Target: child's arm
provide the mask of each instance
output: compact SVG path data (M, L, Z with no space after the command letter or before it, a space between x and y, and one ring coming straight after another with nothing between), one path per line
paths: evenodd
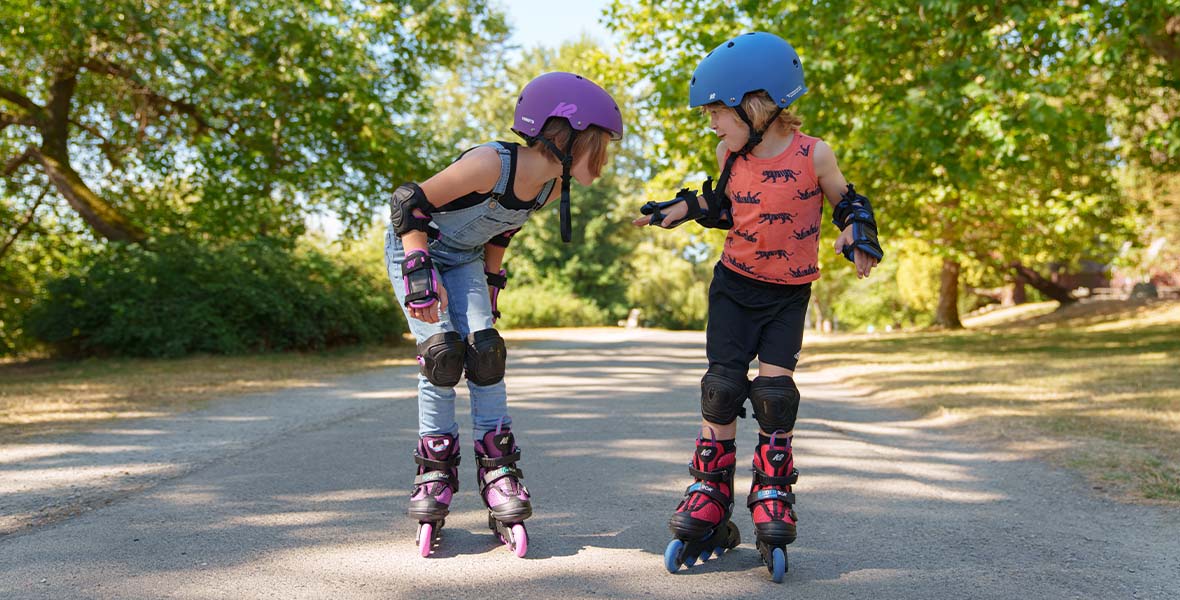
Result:
M500 174L500 158L493 148L481 147L473 150L421 184L404 183L395 190L391 203L391 221L395 233L401 238L405 252L402 273L407 292L406 305L411 317L430 323L438 322L440 310L446 310L448 302L445 289L440 283L429 255L428 244L429 236L437 231L430 227L430 214L434 209L471 192L491 190Z
M820 187L834 210L851 188L838 166L834 151L826 142L819 141L816 145L813 161ZM853 252L853 261L856 267L858 278L867 277L880 260L857 247ZM841 231L834 244L835 251L842 254L847 246L859 245L855 234L854 225L850 223L841 229Z
M696 191L683 188L673 199L662 202L648 202L641 209L642 216L633 220L633 225L640 226L656 225L668 229L675 228L690 219L696 220L706 227L728 229L732 224L728 211L727 205L723 206L725 199L713 194L711 177L703 184L703 194L699 195ZM719 142L716 151L719 169L723 171L726 152L723 142ZM690 209L693 214L689 215Z
M506 287L507 279L507 273L503 266L503 258L506 252L507 246L502 244L494 237L492 242L485 244L485 275L487 279L493 319L493 324L502 316L498 308L498 295ZM511 235L506 236L500 235L505 240L510 239Z

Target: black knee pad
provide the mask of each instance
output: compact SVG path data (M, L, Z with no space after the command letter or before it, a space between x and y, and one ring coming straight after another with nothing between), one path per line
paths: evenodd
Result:
M452 387L456 385L462 376L466 346L461 335L457 332L449 331L433 335L417 345L420 366L422 374L434 385L442 387Z
M471 333L467 340L466 363L466 375L468 380L474 384L484 386L497 383L503 379L505 373L506 357L506 349L505 342L496 329L491 328Z
M747 396L749 385L744 373L718 365L711 365L701 380L701 414L707 421L722 425L729 425L739 416L746 417L744 405Z
M764 432L771 433L781 430L786 432L793 431L798 411L800 398L799 391L791 376L766 377L760 376L754 379L751 385L749 394L756 419Z

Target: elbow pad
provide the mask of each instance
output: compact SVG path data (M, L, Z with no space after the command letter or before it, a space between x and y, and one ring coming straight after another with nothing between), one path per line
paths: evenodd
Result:
M421 231L427 234L432 239L438 237L438 229L430 226L433 207L429 202L424 193L417 184L411 182L403 184L396 189L390 202L391 216L391 222L394 232L400 237L411 231Z

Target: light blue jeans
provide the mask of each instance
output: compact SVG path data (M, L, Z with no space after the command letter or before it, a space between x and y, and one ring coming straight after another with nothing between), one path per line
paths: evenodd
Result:
M430 255L448 296L448 308L437 323L429 323L410 317L404 304L405 292L401 269L405 254L401 239L388 229L385 238L385 256L388 274L399 303L406 315L409 328L418 343L438 333L456 331L465 338L469 333L493 327L491 305L485 273L483 249L455 249L436 239L429 244ZM455 388L435 386L419 372L418 379L418 401L419 435L438 434L456 435L459 427L455 419ZM512 422L507 412L506 384L502 381L488 386L480 386L467 382L470 394L474 439L481 439L485 433L496 429L499 424L508 425Z

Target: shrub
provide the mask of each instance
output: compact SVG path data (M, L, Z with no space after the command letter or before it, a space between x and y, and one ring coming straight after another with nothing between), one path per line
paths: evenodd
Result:
M407 328L387 284L313 249L294 250L272 241L237 242L219 246L175 238L155 242L150 250L139 246L115 245L87 260L76 273L51 281L26 320L30 334L68 355L109 354L135 356L168 357L200 352L224 354L284 350L316 350L341 345L396 340Z

